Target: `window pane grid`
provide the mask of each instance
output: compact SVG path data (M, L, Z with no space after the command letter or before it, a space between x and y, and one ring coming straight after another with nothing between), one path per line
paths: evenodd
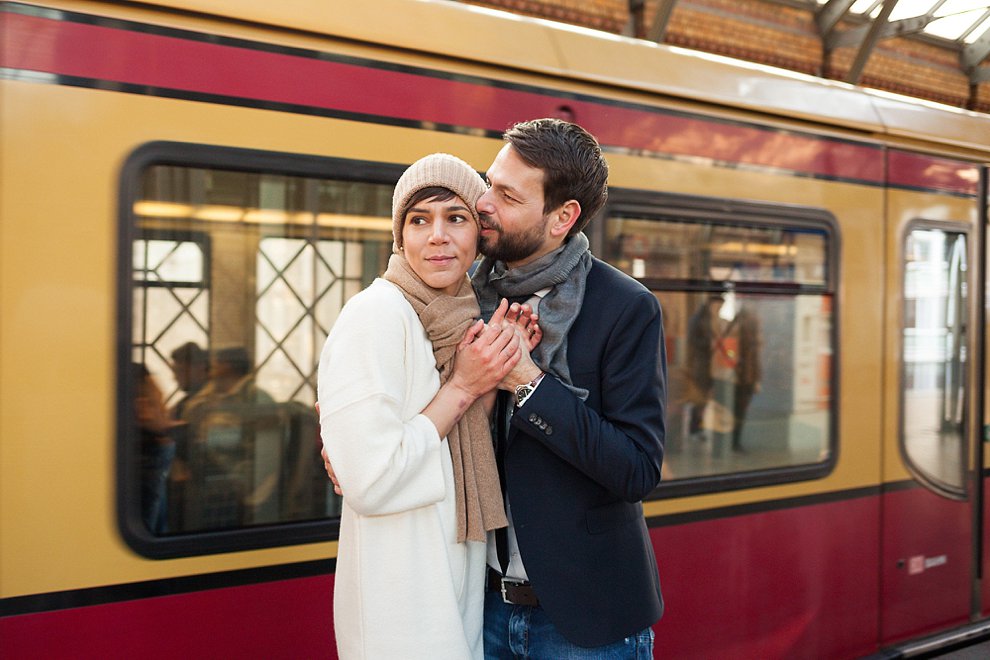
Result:
M325 475L316 443L316 370L320 350L343 304L383 270L391 249L391 185L169 165L150 167L141 174L139 198L132 203L136 237L130 255L133 277L133 343L136 423L133 433L141 439L136 483L126 486L140 495L142 522L147 532L160 537L318 519L338 515L340 503ZM198 366L183 361L198 355Z

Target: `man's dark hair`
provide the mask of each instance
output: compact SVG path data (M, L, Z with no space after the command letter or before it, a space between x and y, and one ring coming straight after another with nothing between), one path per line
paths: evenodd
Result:
M209 353L194 342L187 342L172 351L171 357L174 362L179 362L194 366L208 366L209 362Z
M242 377L247 375L252 371L253 365L247 351L244 347L231 347L217 350L215 353L215 358L217 362L227 365L237 376Z
M544 175L544 215L572 198L581 205L581 214L568 235L573 235L582 230L605 203L607 196L608 167L597 140L588 132L576 124L553 118L544 118L518 123L505 132L504 138L528 165L541 169Z

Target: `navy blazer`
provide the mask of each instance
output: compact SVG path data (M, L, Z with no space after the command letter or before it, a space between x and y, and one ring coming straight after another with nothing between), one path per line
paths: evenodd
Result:
M596 258L589 273L583 305L568 335L568 362L573 383L590 391L584 402L549 374L511 420L505 451L504 477L521 555L531 582L548 617L569 641L583 647L607 645L653 625L664 613L655 555L643 516L641 500L660 483L665 427L666 363L660 305L654 295L635 280Z

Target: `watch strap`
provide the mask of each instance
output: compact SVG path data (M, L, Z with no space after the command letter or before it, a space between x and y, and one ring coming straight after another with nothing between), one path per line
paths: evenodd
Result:
M517 408L522 406L534 391L544 377L545 373L542 372L532 380L524 384L516 386L515 391L515 403Z

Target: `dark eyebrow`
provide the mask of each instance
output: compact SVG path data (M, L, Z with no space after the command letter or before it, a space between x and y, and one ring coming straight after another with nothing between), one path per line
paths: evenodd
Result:
M443 208L446 212L455 211L464 211L470 213L470 209L465 206L459 205L451 205ZM429 213L428 209L416 207L407 209L406 213Z

